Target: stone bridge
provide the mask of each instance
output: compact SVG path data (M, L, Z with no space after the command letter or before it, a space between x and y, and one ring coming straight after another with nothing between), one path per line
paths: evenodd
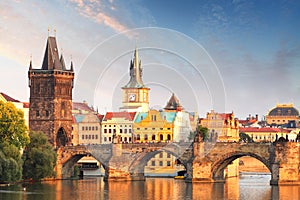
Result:
M58 151L58 156L56 168L57 178L69 178L73 173L73 167L78 160L85 156L92 156L101 163L105 170L105 180L144 180L144 168L147 164L147 162L157 154L161 152L167 152L176 157L185 167L192 157L192 143L128 143L126 144L103 144L93 145L69 146L61 147Z
M162 151L170 153L178 159L185 167L187 171L186 181L191 182L209 182L224 181L224 169L231 163L238 158L245 156L250 156L259 160L271 171L271 179L270 184L293 184L300 183L300 159L299 155L300 151L300 143L289 142L265 143L213 143L196 142L194 143L152 143L130 144L107 144L63 147L58 150L58 159L56 169L58 178L67 178L71 176L73 172L73 166L82 156L90 155L99 161L105 168L105 180L144 180L144 168L149 160Z

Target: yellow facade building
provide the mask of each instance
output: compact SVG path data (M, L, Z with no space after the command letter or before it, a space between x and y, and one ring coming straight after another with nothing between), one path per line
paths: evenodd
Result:
M135 118L134 121L133 128L134 138L134 142L138 143L147 142L170 142L173 140L174 126L174 121L176 116L176 112L162 112L155 110L151 110L147 112L141 112L137 113Z

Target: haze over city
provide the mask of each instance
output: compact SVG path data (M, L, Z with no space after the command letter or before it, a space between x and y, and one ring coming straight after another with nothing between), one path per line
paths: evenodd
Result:
M128 82L129 63L135 48L139 48L139 55L144 68L143 75L144 82L150 89L150 107L162 108L174 91L185 109L191 111L198 111L201 117L212 108L220 112L229 112L234 111L237 117L243 118L251 114L265 115L277 103L293 103L299 109L300 86L299 82L300 62L299 15L300 3L296 1L244 1L240 0L226 1L126 1L83 1L79 0L59 1L0 1L0 37L1 91L21 101L29 102L29 92L27 76L29 63L32 58L33 68L41 68L47 36L56 35L60 52L63 53L68 68L72 59L75 71L74 101L86 101L103 112L118 109L122 102L121 87Z

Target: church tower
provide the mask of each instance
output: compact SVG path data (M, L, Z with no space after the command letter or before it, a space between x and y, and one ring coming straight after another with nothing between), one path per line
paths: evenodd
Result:
M149 91L150 89L145 86L142 80L142 70L143 72L141 61L138 57L138 50L136 49L135 48L134 57L130 62L130 79L128 83L123 87L122 86L123 96L122 102L123 106L119 109L121 110L131 112L147 112L149 109Z
M49 36L47 40L46 48L41 69L33 69L31 60L28 73L30 92L29 123L29 129L32 131L41 131L48 136L49 141L53 146L58 147L67 145L71 143L72 121L72 94L74 75L73 65L71 61L70 69L66 69L65 61L62 55L59 57L58 49L55 37Z

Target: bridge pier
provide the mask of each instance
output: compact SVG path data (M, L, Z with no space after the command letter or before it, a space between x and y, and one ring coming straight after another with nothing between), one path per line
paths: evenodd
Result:
M278 163L277 166L273 164L276 170L274 176L277 174L278 177L277 182L278 180L278 185L300 185L300 143L296 142L279 142L275 144L276 152L275 162ZM276 182L276 179L272 180Z
M279 173L279 163L273 163L271 167L272 169L270 184L271 185L278 185Z

